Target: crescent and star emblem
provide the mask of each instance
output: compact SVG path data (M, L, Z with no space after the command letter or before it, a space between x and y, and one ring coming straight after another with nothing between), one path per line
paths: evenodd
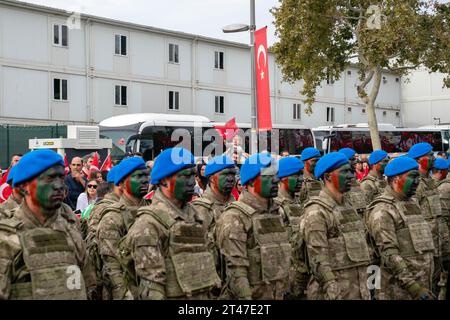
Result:
M260 44L258 48L257 55L257 59L258 69L261 70L261 67L259 62L260 60L260 54L262 53L264 57L264 64L263 69L260 74L262 81L264 78L264 70L266 66L267 62L267 59L266 50L263 44Z

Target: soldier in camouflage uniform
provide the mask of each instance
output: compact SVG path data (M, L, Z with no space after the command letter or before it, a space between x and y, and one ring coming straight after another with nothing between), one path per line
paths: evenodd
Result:
M273 201L280 206L279 211L289 232L289 237L292 248L292 255L291 268L289 278L289 292L286 298L291 299L296 299L305 298L305 292L309 278L306 266L303 252L299 250L301 239L299 232L302 210L302 205L294 195L300 190L303 180L303 170L304 166L302 161L295 157L284 157L279 162L279 169L278 176L280 179L278 196Z
M352 181L351 187L349 191L345 195L353 208L363 217L365 216L366 206L367 208L366 198L364 193L359 182L355 177ZM353 149L349 148L343 148L338 151L344 154L348 159L350 163L352 170L354 170L356 163L357 159L355 158L356 153Z
M414 196L420 206L423 215L430 226L433 237L435 250L432 292L438 297L440 289L443 285L440 280L443 268L442 261L443 256L448 249L449 235L449 231L446 219L446 214L441 205L440 198L435 182L430 176L430 170L432 169L434 157L431 144L425 143L418 143L409 149L408 156L414 159L418 162L420 175L420 183Z
M208 161L204 173L208 180L208 187L200 198L192 202L192 206L195 208L208 230L209 248L214 255L217 271L221 277L225 277L225 273L224 266L221 265L214 237L214 232L216 223L226 206L235 200L231 193L236 181L235 182L236 169L233 161L226 155L218 156Z
M152 199L152 205L140 209L135 222L130 229L121 246L122 261L127 270L128 284L136 299L208 299L210 290L216 286L220 286L220 281L215 268L213 254L208 250L207 229L198 213L189 203L194 192L196 168L194 158L188 150L178 147L164 150L157 158L153 166L151 184L159 186Z
M389 161L389 158L387 152L383 150L375 150L369 157L370 172L367 176L362 179L361 183L361 187L365 195L367 204L371 203L377 196L383 193L385 188L387 184L383 177L384 172L385 168Z
M279 213L279 207L272 199L277 196L279 179L277 175L277 162L267 154L254 154L246 160L240 171L241 182L244 187L238 201L232 203L225 210L216 225L216 239L222 258L226 264L226 285L223 298L240 299L282 299L287 291L292 248L289 242L288 231Z
M25 195L24 201L15 213L13 218L0 220L0 299L86 299L93 285L91 273L85 259L85 247L80 233L76 226L76 221L74 215L63 212L61 207L64 197L64 162L61 156L50 150L42 150L31 151L20 160L13 182L14 187L20 187Z
M317 196L320 192L322 188L322 184L317 179L314 175L315 166L321 155L319 150L309 147L303 150L301 154L301 159L304 164L304 173L302 186L299 195L299 201L303 204L307 202L311 196Z
M447 177L448 175L448 162L441 158L436 158L433 169L433 178L435 182L440 196L443 213L447 222L447 226L450 228L450 181ZM446 298L449 299L449 282L450 254L450 249L448 244L447 246L443 248L443 252L442 263L444 270L441 275L441 280L439 285L441 289L439 295L439 299L442 300Z
M318 197L313 197L305 206L305 212L302 220L301 227L306 248L307 259L312 278L308 285L308 299L325 299L329 300L346 299L370 299L370 293L366 283L367 279L367 268L370 264L371 258L364 221L352 206L345 195L350 189L354 176L347 157L343 153L333 152L322 157L317 164L315 171L315 176L323 180L324 186Z
M11 211L19 207L23 200L23 196L19 188L15 188L12 186L13 178L17 168L15 164L10 170L8 174L7 182L10 186L12 188L12 192L10 196L5 202L0 205L0 210L2 210L5 212L9 212L8 217L12 216L11 215Z
M97 292L96 300L101 300L103 296L108 296L107 292L103 290L102 269L103 271L102 261L98 251L98 245L96 236L98 227L100 220L104 213L110 206L118 203L123 193L122 186L123 185L115 186L114 183L115 172L119 166L115 166L108 172L107 181L111 186L113 190L112 192L107 194L103 199L95 204L89 216L87 223L87 227L88 227L86 239L88 259L96 272Z
M147 194L149 183L149 172L143 159L138 157L132 157L122 161L117 167L114 176L114 185L122 187L123 193L120 198L119 202L109 205L106 210L102 211L97 230L96 238L98 246L98 252L101 258L103 285L107 294L103 295L103 299L132 299L132 294L127 290L127 286L124 280L123 273L118 250L120 240L127 234L128 230L136 218L137 210L148 203L142 198Z
M381 258L381 271L379 286L376 291L377 299L406 300L417 299L425 300L433 299L431 278L433 273L433 258L434 246L431 231L416 201L412 198L419 184L420 178L417 162L407 157L401 157L393 160L386 166L385 174L388 178L388 185L384 193L373 201L368 209L368 226L369 232L375 243L377 253Z

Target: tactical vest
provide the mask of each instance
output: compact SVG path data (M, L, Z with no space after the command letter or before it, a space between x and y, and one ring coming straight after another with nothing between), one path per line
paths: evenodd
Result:
M441 205L441 200L437 189L430 189L427 182L424 179L423 183L427 184L427 188L424 192L424 198L421 204L422 213L425 219L428 223L431 230L433 236L435 252L435 256L441 256L447 254L450 250L450 234L448 225L443 211Z
M285 214L288 220L287 222L287 226L289 237L290 240L295 229L297 232L299 229L300 221L304 211L303 212L303 207L299 204L294 203L290 203L288 200L280 201L278 199L274 199L275 203L276 203L281 207Z
M30 282L12 283L11 288L10 299L17 300L29 299L42 300L87 300L85 285L82 273L78 265L75 253L69 245L65 233L61 231L53 230L49 228L37 228L26 230L21 230L22 222L14 218L0 222L0 229L6 229L10 231L14 229L19 238L21 244L23 261L30 275Z
M306 204L305 208L315 204L320 206L332 216L338 231L336 236L328 238L329 250L329 260L332 271L348 269L360 266L369 265L371 260L370 252L367 240L365 225L361 217L354 208L336 208L333 204L329 203L321 198L315 197Z
M375 200L370 207L374 206L378 203L386 203L395 207L397 212L403 221L405 226L396 231L397 239L399 246L399 254L404 258L411 258L418 257L428 252L432 253L434 250L433 238L429 224L425 220L419 207L413 203L407 203L400 201L396 201L394 197L386 195L382 195Z
M305 191L306 189L305 199L302 200L308 200L312 197L318 196L320 192L322 189L322 184L317 180L309 180L304 182L304 186L306 187Z
M367 205L366 202L364 193L361 188L359 184L358 184L355 179L352 184L352 186L349 192L345 193L345 195L344 195L349 201L354 209L361 215L365 213Z
M199 223L182 221L177 221L170 216L167 212L160 210L154 211L152 210L139 211L138 215L145 214L149 214L167 230L169 234L169 242L168 255L165 259L166 273L166 281L165 292L167 298L179 298L192 296L194 294L208 291L214 287L221 287L221 281L217 274L212 253L208 251L205 241L205 231Z
M271 214L255 214L256 211L251 207L241 202L237 201L231 204L227 207L236 209L250 218L252 222L253 235L256 246L248 249L247 253L249 261L248 274L248 278L250 285L255 286L264 283L268 284L272 281L283 281L288 278L292 254L292 248L290 243L287 229L283 225L282 219L279 215Z
M365 177L363 178L361 182L369 181L372 182L375 187L375 191L376 190L371 196L372 200L373 199L384 192L385 188L387 187L387 183L385 180L377 178L369 174Z

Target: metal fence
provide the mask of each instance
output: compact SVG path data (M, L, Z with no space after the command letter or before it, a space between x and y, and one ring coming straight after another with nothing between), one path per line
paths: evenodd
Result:
M0 126L0 166L3 170L7 169L10 163L12 155L16 153L21 153L23 154L29 151L29 139L40 138L67 138L67 125L41 126L26 126L2 124Z

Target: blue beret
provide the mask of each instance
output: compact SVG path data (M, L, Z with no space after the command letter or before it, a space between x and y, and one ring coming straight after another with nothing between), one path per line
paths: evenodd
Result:
M419 167L416 161L411 158L407 157L397 157L388 163L385 169L384 175L388 177L399 175L414 169L417 170Z
M308 160L315 157L319 157L321 156L320 151L312 147L308 147L303 150L301 154L301 160L304 161Z
M13 187L15 187L19 184L30 180L36 177L48 169L56 165L65 166L62 156L55 152L51 150L47 149L40 149L33 151L29 152L22 157L15 167L17 167L13 178Z
M434 162L434 166L433 167L434 169L443 170L448 170L448 165L447 161L441 158L436 158Z
M304 168L304 163L297 158L292 156L289 157L286 157L279 160L278 165L278 174L279 178L283 178L294 174L297 173Z
M338 152L342 153L349 159L351 159L356 153L356 151L350 148L343 148L338 151Z
M369 165L373 165L376 164L384 159L388 156L387 152L383 150L377 150L373 152L372 152L369 157Z
M214 174L227 168L233 168L236 166L235 165L231 158L225 155L220 155L210 159L205 167L204 175L207 177Z
M169 176L185 168L195 166L195 161L194 157L191 152L186 149L179 147L173 147L165 150L159 154L155 161L151 174L151 184L155 185L159 184L160 180Z
M6 183L10 185L12 185L13 180L14 176L15 173L17 168L17 163L15 166L11 167L11 169L9 170Z
M240 170L241 185L246 185L249 181L257 177L261 172L261 170L274 164L276 164L276 160L271 157L269 153L259 153L253 155L246 159Z
M146 169L145 161L142 158L138 157L131 157L121 161L117 168L115 172L113 172L114 176L114 184L117 186L128 176L135 171L139 169Z
M407 155L411 158L416 159L425 155L431 152L432 151L432 147L429 143L423 142L422 143L418 143L412 146L409 151Z
M330 172L338 168L343 165L348 164L349 164L349 160L345 154L340 152L333 152L324 156L318 161L314 171L314 175L319 179L324 175L324 173Z
M110 183L114 183L115 173L117 169L118 166L116 165L117 166L113 166L109 171L107 175L107 182Z

